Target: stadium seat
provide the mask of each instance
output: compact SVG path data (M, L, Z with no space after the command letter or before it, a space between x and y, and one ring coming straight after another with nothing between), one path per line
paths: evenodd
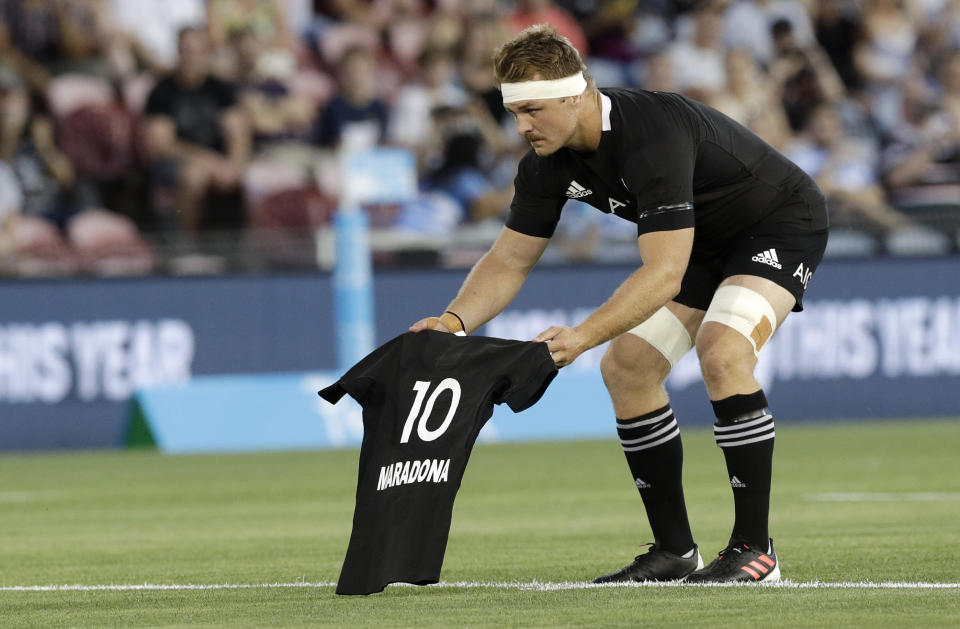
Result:
M136 115L140 115L143 111L150 93L156 82L156 76L145 72L129 78L124 81L121 88L123 101L128 111Z
M284 82L292 95L308 99L319 108L326 104L332 97L337 89L334 81L329 75L317 70L299 69Z
M287 189L270 194L252 207L250 225L254 230L285 230L295 232L299 231L304 232L328 223L335 209L335 201L312 185L298 188Z
M338 24L325 30L323 36L318 42L320 56L325 68L338 68L343 54L348 48L355 46L365 46L372 50L376 50L378 44L376 32L367 27L353 24Z
M74 109L65 115L58 116L55 121L60 147L67 156L79 174L87 176L97 181L111 180L121 176L133 166L135 160L134 131L135 123L132 115L124 108L111 102L85 105Z
M12 271L18 275L28 277L57 276L73 274L80 268L79 258L61 236L57 228L52 222L40 217L25 215L18 217L14 231Z
M88 210L72 218L67 227L68 240L78 255L81 270L98 275L133 275L144 274L153 270L155 261L153 251L140 235L133 221L124 216L104 210Z
M95 77L77 73L67 73L55 77L51 79L46 91L46 95L50 110L55 118L61 118L82 107L100 105L109 105L115 101L113 89L107 81Z
M279 191L269 195L251 206L249 235L261 258L275 265L303 266L312 264L316 260L315 232L318 227L328 224L336 206L336 200L312 186Z
M889 254L899 256L918 256L945 255L950 252L951 245L950 238L945 234L928 226L920 225L915 225L910 227L899 228L891 231L885 238L886 249Z

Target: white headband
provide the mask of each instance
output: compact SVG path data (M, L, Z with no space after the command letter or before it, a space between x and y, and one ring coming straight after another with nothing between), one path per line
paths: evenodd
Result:
M504 104L527 100L569 97L582 94L588 85L582 72L577 73L563 78L550 80L527 81L512 83L502 83L500 87Z

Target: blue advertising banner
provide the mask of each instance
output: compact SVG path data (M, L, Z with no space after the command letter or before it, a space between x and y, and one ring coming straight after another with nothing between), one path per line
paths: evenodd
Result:
M256 390L270 422L287 421L299 407L306 422L322 422L311 448L354 444L356 421L335 411L325 415L315 389L304 390L303 379L338 376L330 277L321 273L297 275L0 283L0 449L118 446L123 442L127 403L133 391L190 390L186 382L203 388L213 375L244 375L231 390ZM757 372L779 420L960 415L960 258L827 261L811 281L804 313L793 314L762 353ZM527 340L551 324L576 324L608 296L631 271L631 267L537 268L511 306L478 333ZM503 438L554 438L595 434L609 436L613 416L598 374L602 348L595 348L564 369L540 404L518 416L498 407L491 432ZM411 321L441 311L460 285L465 271L383 271L375 274L376 339L379 344L404 331ZM710 424L712 417L693 352L673 372L667 384L681 424ZM199 434L201 422L214 421L212 413L198 414L192 429ZM224 388L208 399L225 405L231 397ZM247 379L247 375L279 372L289 375ZM254 441L229 447L246 449L265 437L247 436ZM249 420L252 426L262 425L262 415Z
M167 278L0 282L0 450L119 446L124 434L126 404L134 391L145 386L187 382L195 375L287 371L333 367L334 344L329 279L318 274L261 277Z

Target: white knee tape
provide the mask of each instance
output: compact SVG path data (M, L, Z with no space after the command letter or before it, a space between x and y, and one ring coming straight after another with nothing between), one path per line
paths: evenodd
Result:
M754 291L743 286L722 286L717 290L703 319L703 323L711 321L723 324L737 331L750 341L756 355L777 328L777 315L770 303L761 295Z
M670 363L672 368L693 346L693 340L681 321L665 306L659 309L650 318L627 332L642 338L658 350Z

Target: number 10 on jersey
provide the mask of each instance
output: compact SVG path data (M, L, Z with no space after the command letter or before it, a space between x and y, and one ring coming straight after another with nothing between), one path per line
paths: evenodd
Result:
M413 387L416 394L414 401L403 427L400 443L405 443L409 441L414 424L417 423L417 435L421 440L429 442L437 439L448 429L457 410L461 396L461 385L455 378L446 378L440 382L427 398L427 393L432 385L431 381L417 381ZM448 389L452 395L449 408L443 422L435 429L429 429L426 424L439 395ZM427 402L424 407L425 397ZM423 407L423 411L421 415L421 407Z

